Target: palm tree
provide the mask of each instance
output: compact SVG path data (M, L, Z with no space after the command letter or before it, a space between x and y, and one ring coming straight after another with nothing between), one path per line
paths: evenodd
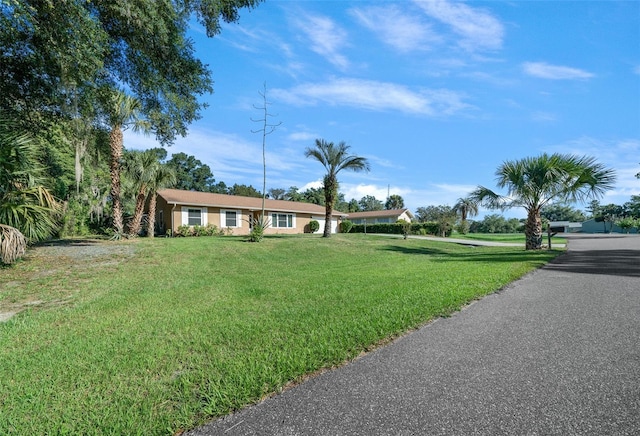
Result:
M148 188L149 186L149 216L147 233L150 238L154 238L157 194L158 190L175 185L177 180L175 171L172 168L165 164L161 164L156 167L153 177L150 178Z
M123 152L123 130L132 127L133 131L138 131L149 132L149 123L139 118L139 111L142 107L140 101L119 91L109 93L105 103L107 116L107 121L110 128L109 140L111 156L110 163L112 214L115 233L115 237L118 238L122 236L124 232L121 197L121 183L120 179L121 169L121 163Z
M58 208L57 202L48 189L41 185L39 177L41 169L36 163L35 154L37 145L29 135L20 133L20 127L4 117L0 117L0 224L4 225L2 231L2 250L14 251L15 243L21 245L20 241L31 242L41 240L50 236L56 225L54 215ZM16 229L23 237L17 235L6 227Z
M616 179L614 171L598 163L592 157L557 154L547 155L546 153L536 157L530 157L515 161L506 161L498 167L496 174L498 187L508 189L507 196L502 196L485 187L479 186L469 197L475 201L495 209L506 209L514 207L523 207L528 212L525 226L526 250L542 248L542 225L540 213L541 207L554 200L573 202L599 197L607 190L613 187Z
M468 196L464 198L459 198L456 203L453 207L453 210L455 213L460 215L461 221L460 229L462 229L465 234L468 230L467 218L470 217L477 216L479 211L479 207L478 203Z
M327 142L322 139L316 139L315 143L315 147L308 147L305 151L305 156L310 157L320 162L325 168L327 172L323 179L323 185L325 197L325 225L323 237L330 237L331 233L331 219L334 205L338 192L338 185L337 174L343 170L348 170L357 172L362 171L369 171L370 167L366 158L347 154L350 147L344 142L340 142L337 146L332 142Z
M128 236L132 237L136 236L140 231L144 209L144 204L148 194L150 185L160 164L156 153L150 149L144 152L136 151L128 153L123 163L123 168L128 178L133 185L136 193L136 200L133 219L129 227Z

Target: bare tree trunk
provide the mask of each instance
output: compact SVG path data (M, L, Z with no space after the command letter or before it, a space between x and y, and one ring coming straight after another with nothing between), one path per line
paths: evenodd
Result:
M123 235L123 220L121 200L121 185L120 180L121 166L121 162L123 150L123 134L121 128L118 126L114 126L110 133L110 138L111 160L110 165L111 187L112 212L113 220L113 224L117 235Z

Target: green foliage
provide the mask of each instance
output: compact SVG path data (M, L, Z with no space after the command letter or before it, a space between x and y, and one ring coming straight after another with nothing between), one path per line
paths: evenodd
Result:
M58 236L63 238L73 236L85 236L91 233L89 218L89 206L81 203L73 197L72 199L64 203L62 213L61 226L58 232Z
M366 224L366 233L395 234L403 234L405 230L403 223L380 223L376 224ZM426 222L422 223L410 223L410 228L409 230L410 234L429 235L435 235L439 234L439 224L434 222ZM354 224L351 230L351 233L365 233L365 224ZM446 236L450 236L450 231L444 235Z
M343 233L349 233L351 230L354 224L349 220L345 219L346 220L341 221L340 226L340 232Z
M57 225L55 219L58 209L58 205L50 191L41 184L42 168L37 164L36 157L37 145L29 134L20 133L20 128L18 124L6 118L0 117L0 223L18 229L26 238L29 243L45 239L53 233Z
M586 217L582 211L572 208L571 206L553 203L555 204L548 204L542 207L540 211L541 217L546 219L549 221L560 221L581 222L586 221Z
M222 236L226 234L225 229L219 229L216 225L212 224L207 224L206 226L198 225L188 226L190 225L183 225L179 226L173 236L180 237L189 237L212 236ZM171 237L171 233L168 230L167 235Z
M629 217L624 217L626 218L618 219L615 223L616 225L622 229L627 233L632 229L639 229L640 227L640 219Z
M375 196L370 195L366 195L360 199L359 204L361 211L376 211L383 210L384 208L382 201L376 199Z
M395 194L391 194L387 199L384 206L384 209L389 210L398 209L402 209L405 207L404 204L404 200L402 196Z
M171 159L167 161L167 165L175 170L177 182L174 187L183 190L191 190L205 192L214 192L214 184L215 180L210 168L208 165L204 164L198 159L191 155L181 152L173 154Z
M455 230L459 233L463 235L469 233L470 229L470 224L468 220L464 220L460 222L455 226Z
M318 221L316 220L311 220L309 223L309 227L310 233L314 233L318 231L320 227L320 225Z
M501 215L497 214L490 214L485 216L482 221L475 221L471 222L469 230L470 233L515 233L524 231L524 228L520 220L513 218L507 219Z
M234 184L234 185L228 188L228 194L231 195L242 196L249 197L262 198L262 193L255 188L251 185L238 184Z
M261 242L263 239L265 230L269 227L270 223L269 218L261 215L260 217L256 218L251 218L251 226L252 228L249 237L248 242Z

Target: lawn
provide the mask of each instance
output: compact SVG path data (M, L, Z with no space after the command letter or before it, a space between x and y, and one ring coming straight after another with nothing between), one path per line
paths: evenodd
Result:
M13 267L0 269L0 313L29 307L4 323L0 322L0 434L175 434L264 398L320 369L335 367L433 318L450 314L465 304L498 289L558 255L558 251L529 252L513 247L475 247L413 239L405 240L355 234L334 236L328 240L314 236L268 237L260 244L251 244L238 237L161 239L118 242L98 242L77 246L39 247Z
M464 234L455 233L450 237L460 239L467 239L498 242L521 243L524 247L525 241L525 237L524 233L472 233ZM562 245L566 244L566 238L556 236L552 238L552 247L559 244ZM547 234L543 233L543 244L545 245L548 243Z

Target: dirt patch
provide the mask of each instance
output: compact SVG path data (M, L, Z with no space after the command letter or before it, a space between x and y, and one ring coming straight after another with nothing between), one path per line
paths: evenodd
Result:
M73 300L74 295L82 291L82 286L94 268L115 267L135 254L137 245L135 240L125 241L111 241L88 239L71 239L45 242L29 249L23 261L6 270L5 280L0 275L0 322L6 322L21 311L30 308L44 308L66 304Z

